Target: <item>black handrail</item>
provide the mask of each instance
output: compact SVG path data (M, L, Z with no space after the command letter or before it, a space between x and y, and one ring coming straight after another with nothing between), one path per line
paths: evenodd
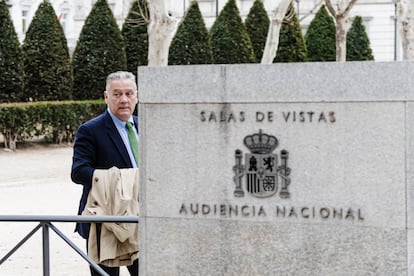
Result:
M102 275L107 276L109 275L78 247L56 227L51 222L86 222L93 223L91 222L100 223L110 222L129 223L139 223L139 216L64 216L42 215L0 215L0 222L39 222L39 224L31 231L12 249L0 260L0 265L10 257L13 253L36 233L42 227L43 261L43 276L50 276L49 232L49 228L51 229L60 237L85 260L98 272Z

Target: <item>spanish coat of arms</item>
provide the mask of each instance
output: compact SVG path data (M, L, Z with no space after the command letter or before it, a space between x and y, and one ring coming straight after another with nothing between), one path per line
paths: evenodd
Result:
M282 198L289 198L290 194L288 189L290 182L289 176L291 171L287 164L289 153L284 149L280 151L280 165L278 165L279 160L278 155L273 153L278 145L278 141L276 137L271 135L266 134L259 130L259 132L249 135L244 138L244 144L252 153L245 153L245 164L242 163L243 155L241 150L237 149L235 155L236 164L232 167L235 174L233 178L235 185L234 196L243 198L245 190L254 196L260 198L272 196L278 192L279 181L280 179L280 186L279 196Z

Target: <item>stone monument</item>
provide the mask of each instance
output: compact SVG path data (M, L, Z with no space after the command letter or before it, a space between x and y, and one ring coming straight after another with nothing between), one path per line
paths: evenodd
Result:
M414 62L385 63L369 62L332 63L261 64L142 67L138 69L141 162L140 167L140 268L143 275L383 275L414 275L413 203L414 197Z

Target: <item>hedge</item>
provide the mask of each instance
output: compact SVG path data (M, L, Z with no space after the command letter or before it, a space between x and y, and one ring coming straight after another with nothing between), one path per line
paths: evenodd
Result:
M15 151L17 142L24 142L29 141L35 137L43 137L47 142L54 143L72 142L76 131L80 124L94 117L103 112L106 108L106 103L102 100L96 100L92 101L74 101L42 102L16 103L0 104L0 133L4 139L4 147Z

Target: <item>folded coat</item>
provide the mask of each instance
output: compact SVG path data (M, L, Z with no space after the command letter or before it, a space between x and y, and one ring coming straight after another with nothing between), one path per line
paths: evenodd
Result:
M109 169L97 169L94 171L92 187L88 197L86 206L82 214L84 215L115 216L126 216L130 215L137 216L139 212L138 201L138 168L120 169L113 167ZM96 263L112 267L130 265L138 258L138 223L91 223L91 228L88 240L88 254Z

